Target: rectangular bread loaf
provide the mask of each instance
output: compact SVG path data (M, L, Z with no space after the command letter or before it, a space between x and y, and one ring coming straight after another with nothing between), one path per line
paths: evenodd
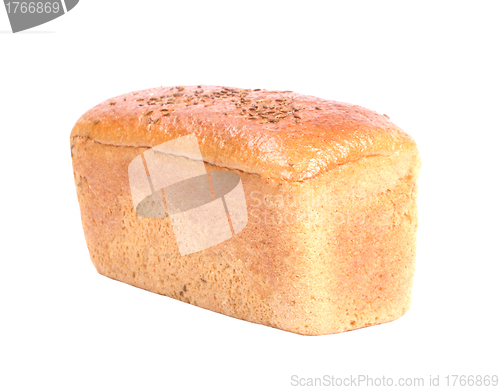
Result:
M416 194L420 161L414 140L386 117L361 107L284 91L253 90L210 86L151 88L112 98L89 110L78 120L71 133L71 155L84 232L92 262L100 274L119 281L233 317L305 335L316 335L336 333L391 321L400 317L409 309L415 264L415 237L417 225Z

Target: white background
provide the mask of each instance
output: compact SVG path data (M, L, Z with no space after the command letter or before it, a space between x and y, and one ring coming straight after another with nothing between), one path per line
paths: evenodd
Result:
M364 375L413 378L440 375L443 388L446 375L499 374L499 198L500 30L498 2L295 1L277 2L112 1L82 0L69 14L24 33L11 34L6 12L0 8L0 141L1 158L0 379L1 389L293 389L291 376L307 377ZM420 215L417 264L412 309L396 322L335 335L307 337L237 320L100 277L91 264L82 229L71 164L69 134L75 122L87 109L112 96L148 87L207 84L247 88L283 89L356 104L384 113L416 139L423 162L418 203Z

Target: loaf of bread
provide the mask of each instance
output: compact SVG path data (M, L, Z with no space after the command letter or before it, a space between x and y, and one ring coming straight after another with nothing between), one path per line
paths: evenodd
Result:
M417 221L416 197L420 160L414 140L390 121L388 117L358 106L284 91L251 90L202 85L189 87L163 87L130 93L107 100L86 112L77 122L71 133L71 155L84 232L92 262L99 273L113 279L236 318L305 335L331 334L388 322L400 317L409 309L414 271Z

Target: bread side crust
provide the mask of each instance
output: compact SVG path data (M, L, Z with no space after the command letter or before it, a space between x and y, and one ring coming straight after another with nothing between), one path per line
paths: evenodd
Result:
M406 149L389 157L374 156L347 163L305 182L289 182L240 171L250 216L248 225L242 232L230 240L190 256L179 256L169 218L156 220L141 218L134 212L128 185L127 168L130 161L148 148L104 145L85 137L73 136L72 141L73 165L84 230L92 260L99 273L120 281L233 317L301 334L312 335L335 333L393 320L403 314L409 307L415 254L416 207L415 200L419 161L416 149ZM207 170L229 170L208 163ZM338 215L352 218L341 223Z

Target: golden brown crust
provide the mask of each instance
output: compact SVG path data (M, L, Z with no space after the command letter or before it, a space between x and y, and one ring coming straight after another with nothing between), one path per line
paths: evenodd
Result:
M391 321L403 315L410 306L415 260L415 236L417 225L416 184L421 160L413 140L385 117L360 107L287 92L250 91L203 86L199 87L161 88L132 93L105 101L82 116L73 129L71 136L73 167L83 226L91 258L99 273L120 281L233 317L305 335L336 333ZM248 225L232 238L214 246L186 256L180 255L170 217L155 219L142 217L136 213L129 186L128 166L135 158L153 146L190 133L196 134L207 171L239 171L248 210Z
M181 256L178 251L170 218L151 219L138 216L133 205L128 182L127 167L136 156L147 149L102 145L86 138L76 137L73 141L73 165L84 230L92 261L99 273L120 281L233 317L305 335L336 333L391 321L405 313L410 306L415 257L415 233L417 225L415 182L419 166L418 154L396 154L389 157L379 156L343 165L325 174L301 183L268 183L257 175L240 172L246 199L249 217L247 228L230 240L188 256ZM224 169L206 164L208 171Z
M212 165L258 174L263 177L294 182L308 180L337 166L371 156L388 156L402 150L415 147L413 140L386 117L359 106L316 98L287 91L250 90L212 86L192 86L188 87L163 87L134 92L109 99L91 109L80 118L74 127L71 136L89 138L99 143L120 146L151 147L175 138L192 133L196 134L204 160Z

